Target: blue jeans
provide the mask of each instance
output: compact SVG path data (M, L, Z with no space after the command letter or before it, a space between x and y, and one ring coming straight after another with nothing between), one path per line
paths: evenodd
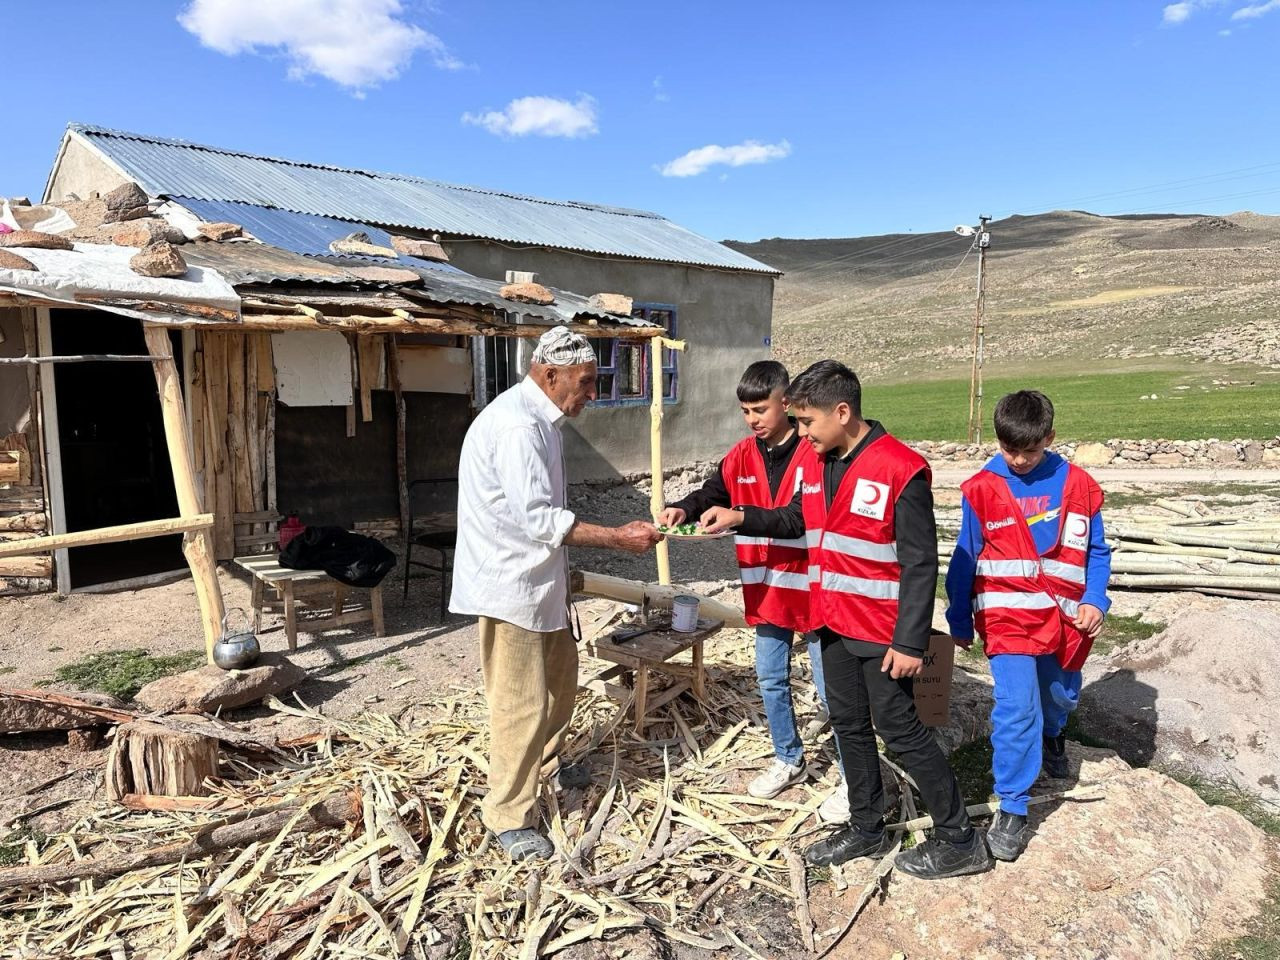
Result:
M1069 713L1078 705L1081 673L1064 671L1054 655L997 654L989 659L995 686L995 703L992 713L993 774L1001 809L1010 814L1026 815L1031 787L1042 769L1042 737L1055 737L1064 730Z
M797 727L791 691L791 652L795 632L789 629L767 624L756 626L755 666L766 716L776 756L791 765L799 765L804 757L802 741ZM820 698L825 706L826 698L823 677L821 647L816 634L810 633L806 635L814 683Z

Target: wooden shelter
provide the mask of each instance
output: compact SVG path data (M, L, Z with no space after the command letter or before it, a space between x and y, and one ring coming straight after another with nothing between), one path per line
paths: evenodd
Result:
M359 260L325 263L253 241L199 241L178 246L190 266L190 275L211 282L222 279L235 294L231 300L188 295L181 279L156 281L146 293L138 293L138 277L121 272L110 247L78 242L72 251L15 249L38 267L35 271L0 270L0 395L7 394L26 404L0 421L0 592L71 588L65 570L69 549L181 534L183 554L195 580L206 644L215 642L223 612L216 562L275 544L278 504L277 413L280 409L277 355L280 334L303 332L341 335L346 341L350 384L345 404L345 437L354 438L374 420L373 391L385 390L394 402L394 459L384 469L395 477L399 515L382 528L399 533L408 517L407 418L401 359L405 344L444 337L531 338L560 322L589 337L653 338L662 329L588 308L588 298L552 290L560 313L500 297L500 285L452 270L435 293L428 271L370 265ZM176 495L176 515L83 529L70 522L61 495L72 474L57 441L58 401L68 395L55 380L67 369L135 370L141 362L153 368L162 424L162 450ZM56 339L73 345L109 322L139 328L146 348L119 354L55 349ZM109 410L114 401L109 387L87 401ZM87 283L82 275L96 256L103 267ZM344 483L341 463L334 465L332 483Z

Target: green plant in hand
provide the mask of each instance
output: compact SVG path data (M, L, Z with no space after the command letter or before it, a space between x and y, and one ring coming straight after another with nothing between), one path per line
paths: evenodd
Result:
M658 525L657 529L662 533L667 534L673 534L691 536L703 534L702 528L696 523L684 523L672 526Z

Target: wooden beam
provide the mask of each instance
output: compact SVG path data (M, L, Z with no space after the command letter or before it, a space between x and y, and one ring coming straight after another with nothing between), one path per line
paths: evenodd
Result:
M432 317L413 314L410 319L394 316L381 317L324 315L322 320L290 313L263 313L245 312L241 321L234 323L208 323L192 324L200 329L230 332L271 332L333 330L367 333L390 333L494 336L528 338L538 338L555 324L549 323L510 324L502 321L456 317ZM630 340L641 340L662 335L662 328L653 328L571 322L563 325L587 338L620 338ZM181 327L181 323L169 323L164 326Z
M158 358L154 365L174 483L181 515L185 518L204 516L199 493L196 488L191 454L187 440L186 421L177 370L172 359L163 359L168 352L169 336L165 330L144 325L144 332L149 352ZM212 663L213 648L219 636L224 612L223 600L218 583L213 541L210 531L206 528L184 533L183 550L193 575L208 659ZM231 518L228 512L228 531Z
M44 536L15 542L0 543L0 557L19 556L49 552L56 549L120 542L165 535L174 533L209 529L213 524L212 514L204 513L188 517L146 521L82 531Z
M150 361L151 357L144 355L85 354L84 355L46 356L31 356L4 358L0 358L0 365L38 365L56 363L109 362Z
M52 558L41 556L10 556L0 555L0 577L19 577L46 578L51 576L52 570ZM0 544L0 549L12 547L24 547L31 541L16 541ZM17 551L23 554L31 551Z
M702 596L682 587L637 581L585 571L575 570L571 572L570 592L604 597L632 604L641 604L644 597L655 606L669 608L675 595L697 596L700 601L700 616L721 620L730 628L745 628L747 624L741 609L713 598Z
M398 347L395 336L391 335L387 339L387 364L389 384L393 390L396 409L396 465L397 487L401 535L407 543L412 532L409 528L410 522L409 518L410 510L407 473L406 414L406 406L402 390L401 374Z
M650 339L651 395L651 511L655 524L665 505L661 448L662 444L661 427L664 415L663 409L664 399L662 364L662 351L664 347L682 352L686 345L684 341L679 341L657 336ZM655 548L659 583L669 584L671 580L668 544L664 538Z

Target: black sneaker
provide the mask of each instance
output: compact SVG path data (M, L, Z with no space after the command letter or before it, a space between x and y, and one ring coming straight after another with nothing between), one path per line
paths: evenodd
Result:
M995 815L987 832L986 841L992 855L1001 861L1012 862L1024 851L1032 833L1025 815L1018 815L999 810Z
M902 872L921 879L941 879L980 873L991 868L992 862L983 838L974 830L968 843L957 844L930 836L922 843L897 855L894 866Z
M811 845L805 852L805 857L808 862L817 866L825 866L841 864L853 859L883 856L893 847L893 840L887 832L882 829L879 833L869 834L857 827L851 826L833 834L826 839Z
M1068 759L1066 752L1066 739L1064 734L1060 734L1055 737L1043 737L1042 755L1043 759L1043 768L1046 775L1053 779L1067 779L1070 775Z

